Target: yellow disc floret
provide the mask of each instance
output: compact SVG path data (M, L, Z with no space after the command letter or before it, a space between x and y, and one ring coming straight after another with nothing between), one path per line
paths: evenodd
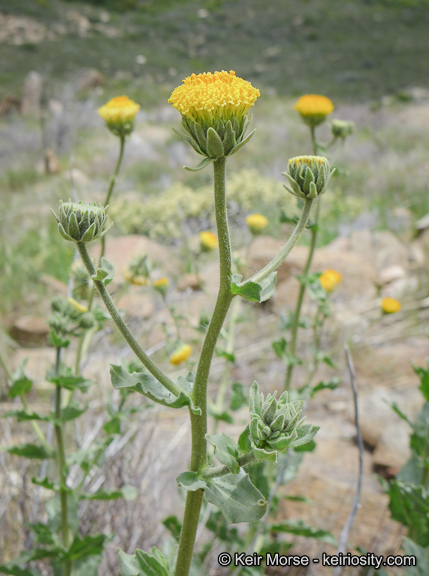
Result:
M306 123L312 126L316 126L324 121L327 116L333 112L334 106L331 100L325 96L310 94L301 96L293 108L299 113Z
M226 121L235 117L239 121L244 117L260 95L260 91L254 88L251 83L236 76L234 71L211 73L193 74L183 80L183 84L175 89L168 101L184 116L195 122L212 125L219 119Z

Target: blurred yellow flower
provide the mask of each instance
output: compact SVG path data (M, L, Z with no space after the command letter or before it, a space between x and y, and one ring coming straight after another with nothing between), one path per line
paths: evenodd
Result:
M191 354L192 350L191 346L186 344L182 344L179 348L176 349L174 353L170 356L169 361L172 365L179 365L183 362L188 359Z
M127 269L124 273L125 280L131 284L138 286L145 286L149 284L149 282L147 278L143 276L134 274L128 270Z
M78 301L71 297L69 297L68 300L69 303L78 311L82 313L88 312L88 307L79 303Z
M323 272L319 278L320 283L326 292L332 292L336 287L342 280L342 275L337 271L332 269L328 269Z
M117 136L123 137L131 133L133 129L133 124L135 117L140 109L139 105L131 100L126 96L119 96L110 100L109 102L98 109L98 113L106 122L108 128Z
M215 126L219 118L225 121L235 118L240 122L247 114L250 108L260 95L260 91L254 88L251 83L236 76L233 70L229 72L224 71L212 73L193 74L183 80L183 84L175 89L168 101L184 116L197 123Z
M246 216L246 222L251 232L256 235L260 233L268 226L269 220L264 216L260 214L257 213Z
M153 287L164 297L165 297L168 289L169 283L169 279L166 277L161 277L153 282Z
M382 311L386 314L391 314L396 313L400 311L402 307L401 303L398 300L391 297L386 297L382 299L381 304Z
M205 251L210 251L218 247L218 239L216 235L212 232L208 231L205 231L200 233L200 245L202 250Z
M331 100L325 96L312 94L301 96L293 108L298 112L299 112L304 121L311 126L316 126L322 123L328 115L332 113L334 109L334 106Z

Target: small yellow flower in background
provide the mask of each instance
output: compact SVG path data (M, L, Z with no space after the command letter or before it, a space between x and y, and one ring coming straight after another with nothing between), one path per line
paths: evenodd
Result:
M246 216L246 222L252 234L257 235L261 233L268 225L269 221L266 217L260 214L257 213Z
M332 269L328 269L323 272L319 278L320 283L324 290L329 293L333 291L336 287L342 280L342 275L337 271Z
M78 301L71 297L69 297L68 300L69 303L78 311L82 313L88 312L88 307L79 303Z
M233 70L229 72L224 71L212 73L193 74L183 80L183 84L174 90L168 102L182 114L182 126L187 134L177 132L178 135L192 146L196 152L213 160L233 154L249 140L253 133L244 138L249 120L247 114L260 95L260 91L252 86L251 83L236 76ZM209 163L206 159L197 169L201 169Z
M120 137L124 137L132 132L134 125L134 120L140 108L139 105L131 100L126 96L119 96L112 99L106 104L99 108L98 112L102 118L106 121L107 126L112 133Z
M293 108L298 112L306 123L312 127L314 127L320 124L325 120L327 116L333 112L334 106L331 100L324 96L312 94L301 96Z
M202 251L209 251L213 250L218 247L218 239L216 235L212 232L208 231L205 231L200 233L200 246Z
M161 277L153 282L153 286L164 298L166 294L168 289L169 283L169 279L166 277Z
M133 285L140 286L145 286L149 284L149 280L145 277L140 275L133 274L131 271L127 270L124 273L125 280L131 284Z
M186 344L182 344L179 348L176 349L174 353L170 356L169 360L170 364L178 366L190 357L192 350L191 346Z
M401 303L398 300L391 297L386 297L382 299L381 304L382 311L386 314L391 314L396 313L400 311L402 307Z

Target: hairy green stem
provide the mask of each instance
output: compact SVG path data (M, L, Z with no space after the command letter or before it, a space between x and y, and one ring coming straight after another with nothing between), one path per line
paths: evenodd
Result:
M132 334L121 316L103 282L99 281L93 279L94 285L103 300L106 307L116 325L126 341L137 357L152 375L169 391L177 397L183 390L173 382L150 358L144 351ZM85 243L78 242L77 247L86 268L91 277L96 276L96 271L89 254Z
M233 297L232 292L232 260L228 226L225 181L225 167L226 159L222 157L214 161L214 187L216 220L219 244L220 266L220 283L218 295L215 307L204 341L198 365L193 393L194 402L201 410L201 415L190 414L192 438L191 471L200 472L207 466L207 442L205 437L207 432L207 386L211 363L219 335ZM188 576L191 564L203 494L202 490L187 493L184 519L180 539L175 572L175 576Z
M297 302L294 313L291 334L291 340L289 346L289 350L292 357L294 357L296 352L297 337L301 310L306 288L306 282L313 258L317 240L321 198L319 196L316 200L316 212L314 222L311 231L311 236L310 247L303 273L303 281L300 285ZM295 364L293 363L289 363L287 369L284 389L288 391L290 390L293 371ZM313 154L317 156L318 148L315 136L315 127L311 126L311 137L313 150Z
M61 386L56 385L55 398L55 414L56 422L54 427L57 446L57 460L60 485L61 522L63 545L67 550L70 544L69 537L68 514L68 506L66 486L66 467L63 432L63 423L61 423ZM61 358L61 348L57 347L56 350L55 376L59 374ZM73 562L69 561L65 564L64 571L64 576L70 576Z
M277 269L289 254L298 241L306 226L310 215L311 208L313 203L313 199L307 198L304 201L304 207L298 222L291 235L282 250L263 268L246 281L241 282L241 285L251 282L259 282Z
M116 182L123 159L125 141L125 137L120 137L120 147L117 162L110 183L104 204L104 208L108 205L115 186ZM86 332L80 337L75 360L75 375L78 375L82 356L85 349L90 344L91 336L86 338L87 333ZM106 236L104 235L101 239L100 263L105 253L105 244ZM88 300L88 310L91 310L93 302L95 289L93 288L90 292Z
M320 198L316 199L316 203L317 201L315 222L311 230L311 238L309 251L302 276L302 281L300 285L296 306L293 315L293 321L291 333L291 338L289 346L290 355L294 358L296 350L297 339L301 310L306 288L306 283L305 281L308 277L309 272L313 257L317 239L317 225L319 213L320 202ZM289 391L290 389L291 379L295 363L289 363L287 370L285 384L285 390Z

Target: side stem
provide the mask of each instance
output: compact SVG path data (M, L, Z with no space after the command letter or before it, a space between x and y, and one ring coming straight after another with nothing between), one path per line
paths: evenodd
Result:
M302 276L303 277L303 281L300 285L297 301L293 317L293 321L291 335L291 340L289 346L289 350L292 357L295 357L300 315L306 288L305 280L307 279L315 250L317 239L317 232L320 209L320 197L315 200L317 204L314 224L311 230L311 238L309 251ZM287 370L285 384L285 390L289 391L294 367L294 363L289 363Z
M215 212L219 244L220 266L220 283L218 295L214 311L205 337L198 365L193 393L194 402L201 410L201 416L191 414L192 450L191 457L191 471L200 472L206 467L207 459L207 443L205 438L207 431L207 386L211 363L219 335L233 297L231 289L232 285L232 260L228 226L225 181L225 167L226 159L222 156L213 163L214 173ZM175 576L188 576L191 564L203 494L202 490L187 493L184 519L180 539L175 572Z
M57 446L57 459L60 484L61 521L63 545L66 549L70 546L68 519L68 507L66 487L66 468L64 444L63 433L63 424L60 423L61 417L61 386L57 385L55 395L55 417L57 422L54 426ZM55 374L58 375L61 361L61 348L56 348L56 355ZM65 563L64 576L70 576L73 562L69 561Z
M126 341L137 357L153 376L168 390L177 397L182 390L154 363L141 347L128 328L121 316L103 282L95 280L93 280L95 287L103 300L106 307L116 325ZM78 242L76 244L81 257L91 277L96 276L96 271L89 254L85 243Z

